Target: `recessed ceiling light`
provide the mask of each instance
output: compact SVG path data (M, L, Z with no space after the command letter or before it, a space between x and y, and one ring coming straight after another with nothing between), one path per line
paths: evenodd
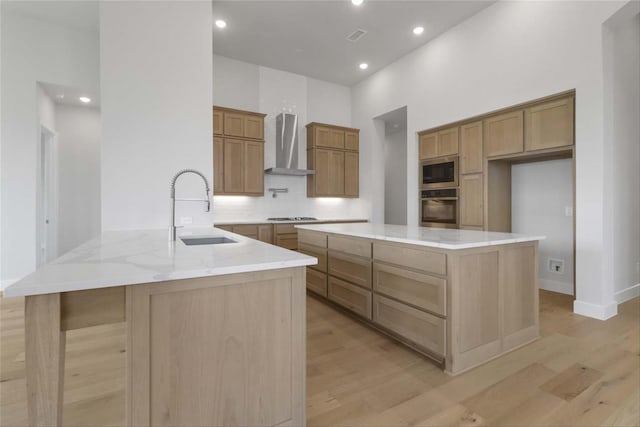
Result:
M363 70L366 70L368 68L368 64L366 63L361 63L360 65L359 63L359 68Z
M424 27L420 26L418 26L413 29L413 33L416 35L419 35L423 33L424 31Z
M363 0L351 0L352 4L356 6L359 6L363 4Z
M223 19L219 19L215 21L215 25L219 28L225 28L227 25L226 21L222 20Z
M79 100L84 103L88 103L92 101L91 100L90 98L85 96L81 96L80 98L79 96Z

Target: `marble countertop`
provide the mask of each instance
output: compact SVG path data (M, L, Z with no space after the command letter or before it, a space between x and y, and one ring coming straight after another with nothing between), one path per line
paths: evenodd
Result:
M294 223L298 224L321 223L329 222L332 223L336 223L350 221L369 221L365 218L333 218L329 219L325 218L318 218L315 220L293 221L282 221L268 220L264 218L258 219L226 220L214 221L214 225L230 225L253 224L287 224Z
M497 232L449 229L369 223L358 223L354 224L334 224L298 225L297 228L308 230L358 237L446 249L454 250L489 246L540 240L545 240L546 236L539 236Z
M187 246L178 237L175 243L168 243L168 230L141 230L108 232L72 250L61 257L39 268L35 272L7 287L4 291L5 297L24 296L72 291L212 276L313 265L318 261L314 258L219 229L204 228L180 229L179 236L226 236L238 242L228 244Z

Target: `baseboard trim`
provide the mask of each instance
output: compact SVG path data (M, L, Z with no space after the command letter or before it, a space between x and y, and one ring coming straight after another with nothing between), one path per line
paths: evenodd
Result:
M607 305L599 305L586 302L585 301L575 300L573 308L574 308L574 313L593 318L600 320L606 320L613 317L617 314L617 303L613 302Z
M4 295L4 290L9 286L14 283L18 281L18 279L6 279L4 280L0 280L0 290Z
M640 283L637 284L617 292L614 295L614 300L619 304L623 303L627 301L636 297L640 296Z
M569 282L563 282L540 278L539 281L539 288L545 290L564 294L569 295L573 295L573 283Z

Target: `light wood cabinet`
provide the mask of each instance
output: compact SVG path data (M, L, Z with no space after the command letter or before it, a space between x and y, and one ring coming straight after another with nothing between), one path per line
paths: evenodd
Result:
M371 241L366 239L334 235L328 235L328 248L331 250L357 256L363 258L370 258L372 252L371 245Z
M317 123L308 123L307 128L307 168L314 170L316 174L307 176L307 197L359 197L359 130Z
M342 280L329 276L328 279L328 290L327 295L328 299L367 319L371 319L372 296L371 292Z
M467 124L460 127L461 131L460 140L460 174L479 173L483 172L483 134L482 121L478 121L473 123Z
M371 262L369 258L363 258L329 250L328 259L328 271L330 275L341 278L359 286L370 289L371 287Z
M272 225L268 224L261 224L263 225L258 225L258 240L259 240L266 243L273 243L273 229Z
M525 149L529 151L539 150L574 145L574 98L572 97L537 105L525 109Z
M231 109L223 107L214 106L213 113L214 136L213 143L214 196L223 194L234 195L264 196L264 114Z
M298 237L298 251L307 255L314 257L318 260L317 264L308 267L323 272L327 272L327 251L325 248L321 248L303 243Z
M458 154L459 150L459 130L457 126L452 128L432 133L424 134L420 133L419 144L419 154L420 160L428 159Z
M323 273L310 268L306 269L306 281L307 289L323 297L327 298L327 274Z
M374 260L420 270L429 273L443 276L447 274L446 255L440 252L436 252L420 248L421 247L386 242L374 241L373 246L373 256Z
M523 110L518 110L487 118L483 122L484 144L485 156L488 157L518 153L522 153L524 149L523 114Z
M483 174L473 174L471 175L464 175L460 177L460 225L465 226L482 227L484 224L484 195Z
M253 224L244 224L238 225L233 226L233 232L253 239L258 239L258 226Z

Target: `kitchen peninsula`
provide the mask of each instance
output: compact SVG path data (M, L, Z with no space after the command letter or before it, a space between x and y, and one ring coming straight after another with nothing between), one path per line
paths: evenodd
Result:
M538 305L538 241L545 237L493 232L361 223L351 224L299 225L299 251L318 258L318 264L307 269L307 288L324 300L346 310L362 321L444 365L446 373L458 374L539 338Z
M168 242L166 230L109 232L82 245L6 289L4 297L25 296L26 359L29 425L61 425L62 416L65 340L65 331L118 322L127 322L126 421L128 426L224 425L287 425L300 426L305 424L305 266L316 263L314 258L219 229L196 229L184 232L175 242ZM206 241L198 240L199 236L215 239Z

